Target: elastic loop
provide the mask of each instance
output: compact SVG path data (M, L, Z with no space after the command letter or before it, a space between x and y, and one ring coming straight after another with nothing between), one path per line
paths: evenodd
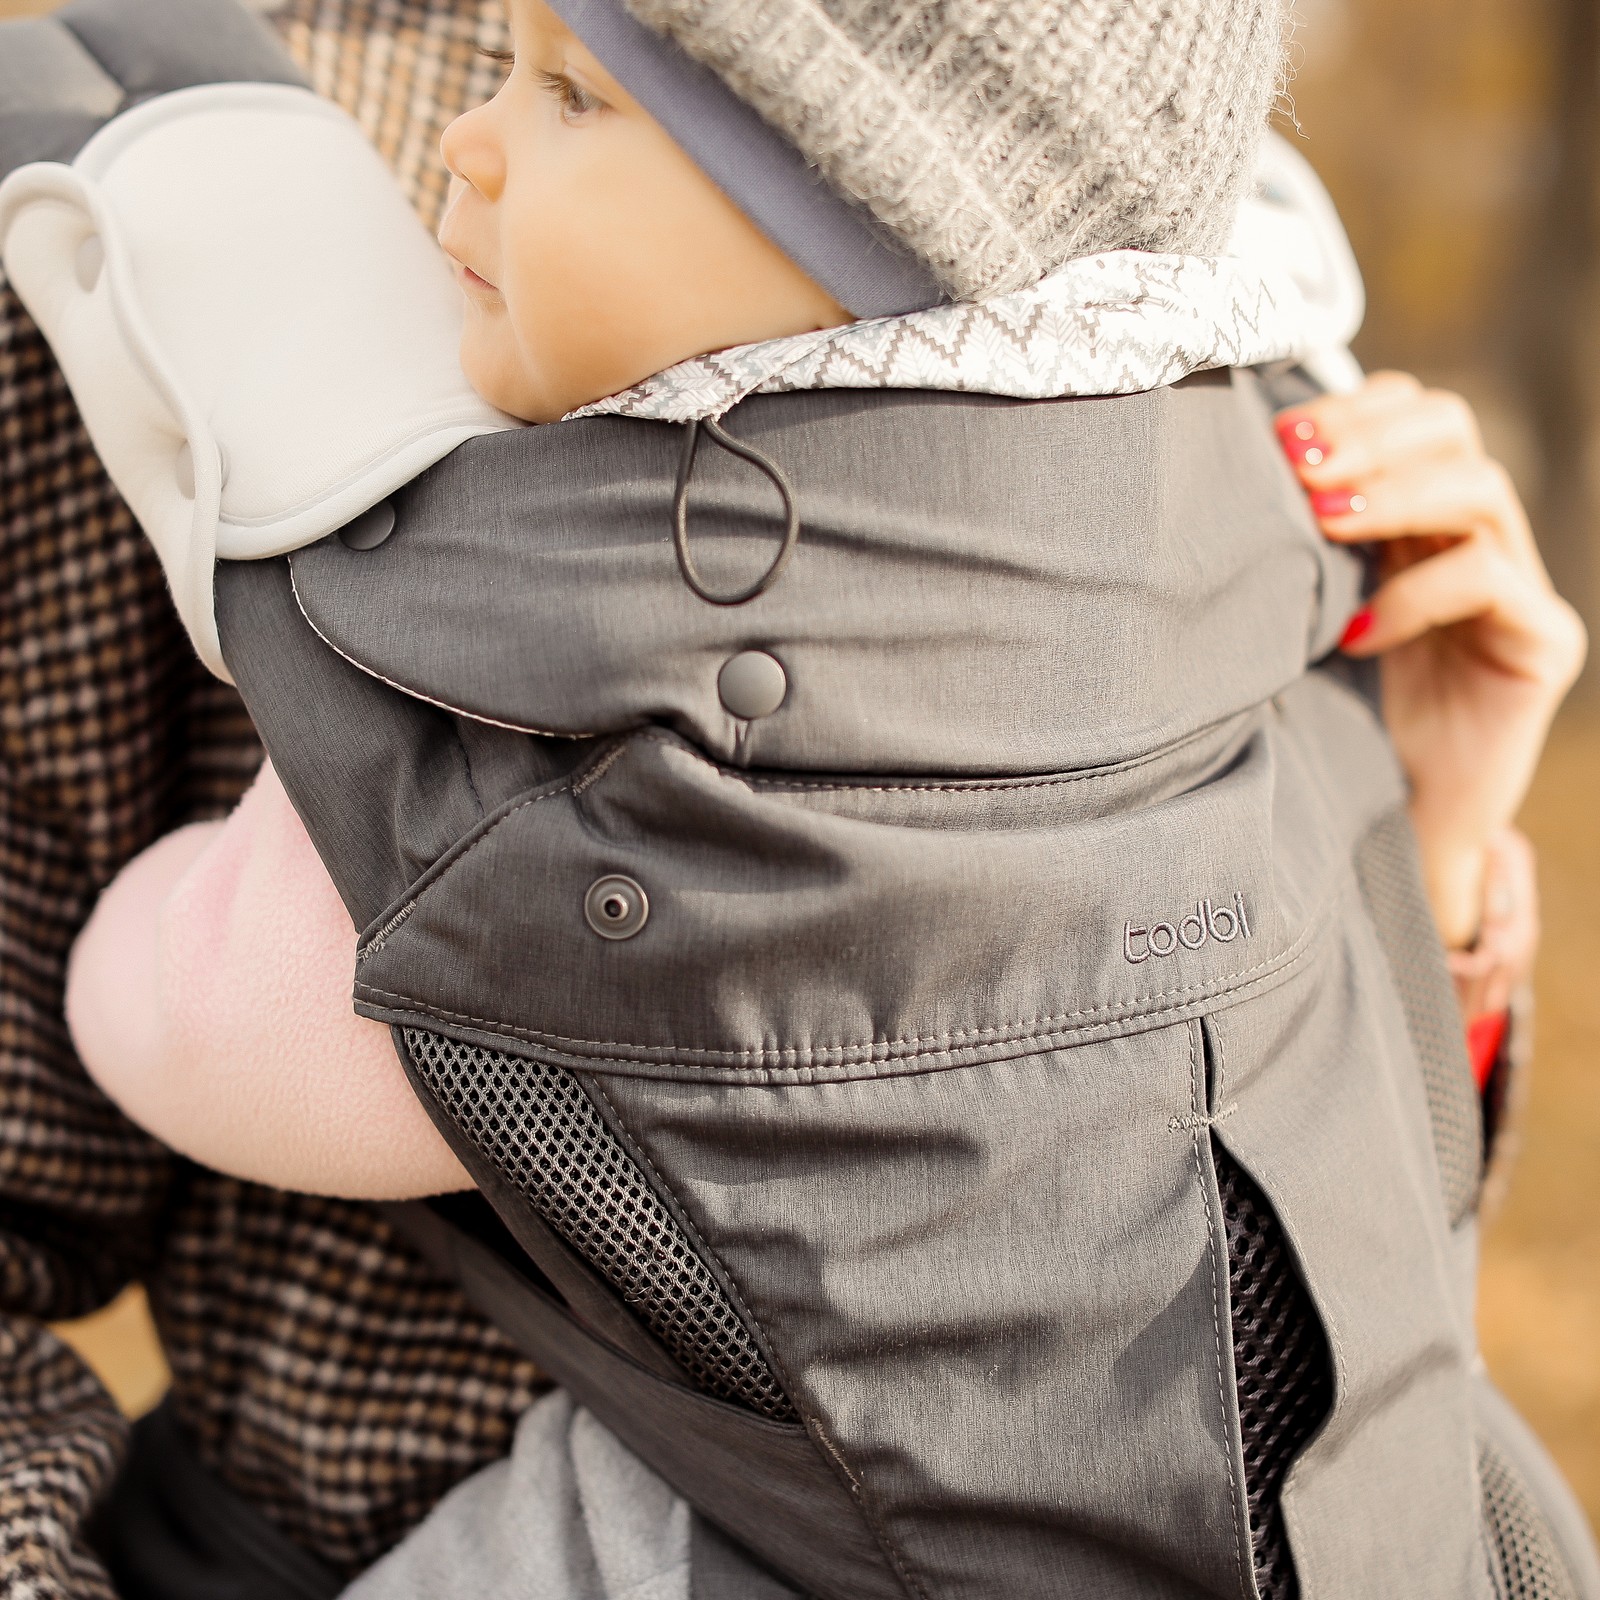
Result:
M673 502L673 541L679 567L686 584L701 599L716 606L739 606L767 592L778 580L793 553L801 529L795 492L783 470L761 451L732 437L714 420L704 419L688 421ZM751 463L773 483L782 499L786 522L781 548L765 572L750 586L731 594L716 594L705 586L690 556L688 534L688 492L697 456L699 437L702 427L715 445Z

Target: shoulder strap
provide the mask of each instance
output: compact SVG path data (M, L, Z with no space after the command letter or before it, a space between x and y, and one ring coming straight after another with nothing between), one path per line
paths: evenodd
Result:
M0 22L0 176L34 161L70 161L102 125L141 100L178 89L216 82L259 82L304 86L299 70L263 22L232 0L71 0L48 16Z

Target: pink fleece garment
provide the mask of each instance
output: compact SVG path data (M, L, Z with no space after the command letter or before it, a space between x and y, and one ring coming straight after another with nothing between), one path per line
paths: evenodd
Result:
M165 837L132 861L105 891L70 955L66 1007L71 1036L90 1075L132 1120L187 1157L231 1175L294 1190L352 1198L403 1199L468 1187L470 1182L405 1081L387 1027L355 1015L351 1001L355 928L269 764L231 816L223 823L198 824Z

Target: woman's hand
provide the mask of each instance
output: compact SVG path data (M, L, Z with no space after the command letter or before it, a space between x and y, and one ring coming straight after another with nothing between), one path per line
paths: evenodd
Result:
M1380 586L1348 625L1341 647L1352 656L1381 656L1383 715L1413 789L1411 803L1430 900L1446 944L1456 949L1472 943L1481 923L1491 843L1510 824L1529 786L1553 714L1580 671L1587 647L1583 623L1551 586L1518 495L1504 469L1485 454L1473 412L1462 398L1424 388L1410 376L1382 372L1351 396L1328 396L1279 414L1277 430L1328 538L1344 543L1374 542L1378 549Z

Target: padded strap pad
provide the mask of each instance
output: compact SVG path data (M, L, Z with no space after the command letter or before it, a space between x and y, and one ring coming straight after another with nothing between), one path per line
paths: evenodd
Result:
M226 679L213 613L214 560L262 558L302 547L339 528L472 436L516 425L474 394L459 368L460 298L443 256L359 127L342 111L300 87L235 83L185 89L150 100L115 118L88 142L71 166L34 163L0 184L0 255L13 286L51 344L103 463L159 553L183 621L208 668Z

